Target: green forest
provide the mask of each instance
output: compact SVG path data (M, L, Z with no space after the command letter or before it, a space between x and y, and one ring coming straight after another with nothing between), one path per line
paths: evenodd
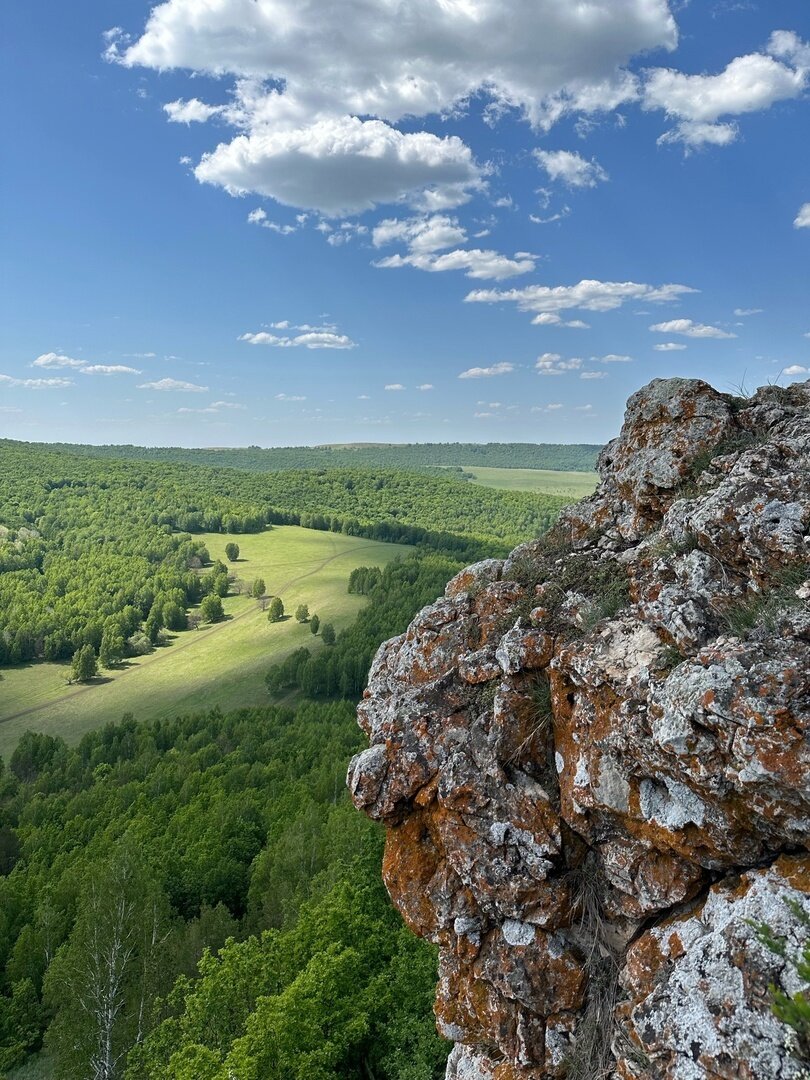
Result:
M58 450L104 459L143 460L229 467L258 472L294 469L350 468L399 469L432 468L443 466L476 466L498 468L576 471L593 471L601 446L597 444L507 443L434 443L400 444L370 443L315 446L263 448L256 446L241 448L219 448L145 447L130 445L89 445L53 444Z
M441 1075L446 1050L435 1034L430 1006L435 978L434 953L404 929L380 883L381 832L350 807L344 786L347 758L363 744L351 702L313 701L293 709L271 706L223 715L217 711L139 725L128 717L68 747L60 737L24 735L0 776L0 1072L13 1069L41 1047L55 1076L195 1080L366 1077L395 1080L427 1080ZM418 551L381 573L353 575L352 587L369 591L376 601L361 609L355 624L338 636L325 670L334 681L316 692L353 695L377 643L403 629L416 610L435 595L460 564L447 556Z
M188 608L208 595L228 592L228 568L221 563L210 564L209 553L195 535L204 532L251 533L275 524L289 524L430 548L469 561L491 554L503 554L518 541L546 530L566 500L559 497L500 491L469 484L453 476L380 469L296 470L265 474L134 461L102 461L19 443L0 442L0 665L71 658L82 645L115 657L156 642L161 631L184 628Z
M559 513L562 498L478 487L454 475L376 467L255 472L139 460L110 460L4 441L0 453L0 668L43 659L71 660L78 680L85 662L106 665L184 625L192 604L214 609L233 584L238 537L288 524L411 545L411 553L381 566L356 567L346 578L346 591L367 601L346 629L321 634L266 670L267 705L226 713L211 709L141 721L120 716L71 745L70 737L28 732L0 768L0 1076L30 1080L439 1080L449 1048L436 1035L431 1006L436 976L434 950L408 933L389 902L380 878L382 831L351 808L345 789L346 762L364 743L353 714L375 649L407 624L466 561L504 553L512 544L545 531ZM213 559L207 548L216 534L227 534L226 563Z

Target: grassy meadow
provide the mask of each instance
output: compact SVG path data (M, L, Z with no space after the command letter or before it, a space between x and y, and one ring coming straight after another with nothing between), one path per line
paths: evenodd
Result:
M571 472L533 469L491 468L470 465L463 468L473 475L473 483L488 487L506 490L524 491L568 498L575 501L592 494L598 484L598 475L594 472Z
M308 624L297 624L293 611L302 602L324 622L332 622L338 631L351 622L365 598L346 593L349 574L357 566L382 566L409 548L293 526L280 526L263 533L233 536L221 533L202 534L212 558L226 562L225 545L232 540L240 545L240 560L228 566L249 587L255 578L264 578L268 595L280 595L288 616L280 623L270 624L257 601L246 595L233 595L224 599L225 620L173 635L172 643L145 657L128 660L117 670L103 672L90 686L66 685L71 665L41 662L4 670L0 690L0 756L7 758L22 733L29 729L61 736L74 743L86 732L131 712L140 721L219 705L222 710L267 703L264 677L270 665L300 645L316 646L320 639L312 636Z

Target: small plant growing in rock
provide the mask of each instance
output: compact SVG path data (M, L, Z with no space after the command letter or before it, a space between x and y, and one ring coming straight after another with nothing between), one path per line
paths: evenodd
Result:
M772 1011L791 1031L789 1050L794 1058L803 1066L799 1080L810 1080L810 917L799 902L788 898L786 902L804 930L805 940L800 953L796 955L790 955L784 938L776 936L770 926L763 923L755 924L759 940L773 953L786 960L799 978L806 984L805 988L791 995L773 985L769 987L772 998Z
M770 630L774 630L787 612L798 608L802 605L796 591L810 576L810 565L802 563L797 566L783 569L774 578L771 588L764 590L760 593L748 596L726 608L721 614L724 623L731 634L742 638L756 626L762 625Z

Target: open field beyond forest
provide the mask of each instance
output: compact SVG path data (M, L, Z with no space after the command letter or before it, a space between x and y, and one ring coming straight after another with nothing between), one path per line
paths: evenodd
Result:
M505 490L523 491L563 497L576 501L591 494L595 490L599 478L595 472L570 472L551 470L508 468L493 468L470 465L464 467L465 472L471 473L473 477L472 482L483 486Z
M348 575L356 566L381 566L410 548L292 526L280 526L263 533L233 536L222 533L201 534L213 560L226 561L225 546L230 540L240 544L240 560L229 566L248 587L258 577L264 578L268 595L281 595L287 616L281 623L270 624L257 601L244 594L224 598L224 621L173 635L172 643L147 656L127 661L117 670L104 672L90 686L66 685L70 665L42 662L4 670L0 691L0 756L7 758L22 733L29 729L60 736L73 743L86 732L131 712L141 721L216 706L226 709L267 703L264 676L270 666L296 647L316 645L308 624L299 624L294 617L295 608L303 602L325 622L332 622L337 631L349 624L365 599L347 592Z

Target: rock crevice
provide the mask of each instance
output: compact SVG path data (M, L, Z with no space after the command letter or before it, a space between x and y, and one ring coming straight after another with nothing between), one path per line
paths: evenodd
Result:
M600 456L597 494L566 511L551 534L462 571L402 635L379 648L358 714L371 746L351 762L348 782L356 805L387 826L384 881L410 928L440 946L436 1015L440 1031L457 1044L448 1063L448 1080L550 1080L557 1077L798 1079L802 1072L770 1007L770 983L795 993L790 966L760 943L751 923L764 922L797 943L801 923L787 899L810 909L810 383L764 388L750 399L733 398L695 380L657 380L630 398L622 432Z

